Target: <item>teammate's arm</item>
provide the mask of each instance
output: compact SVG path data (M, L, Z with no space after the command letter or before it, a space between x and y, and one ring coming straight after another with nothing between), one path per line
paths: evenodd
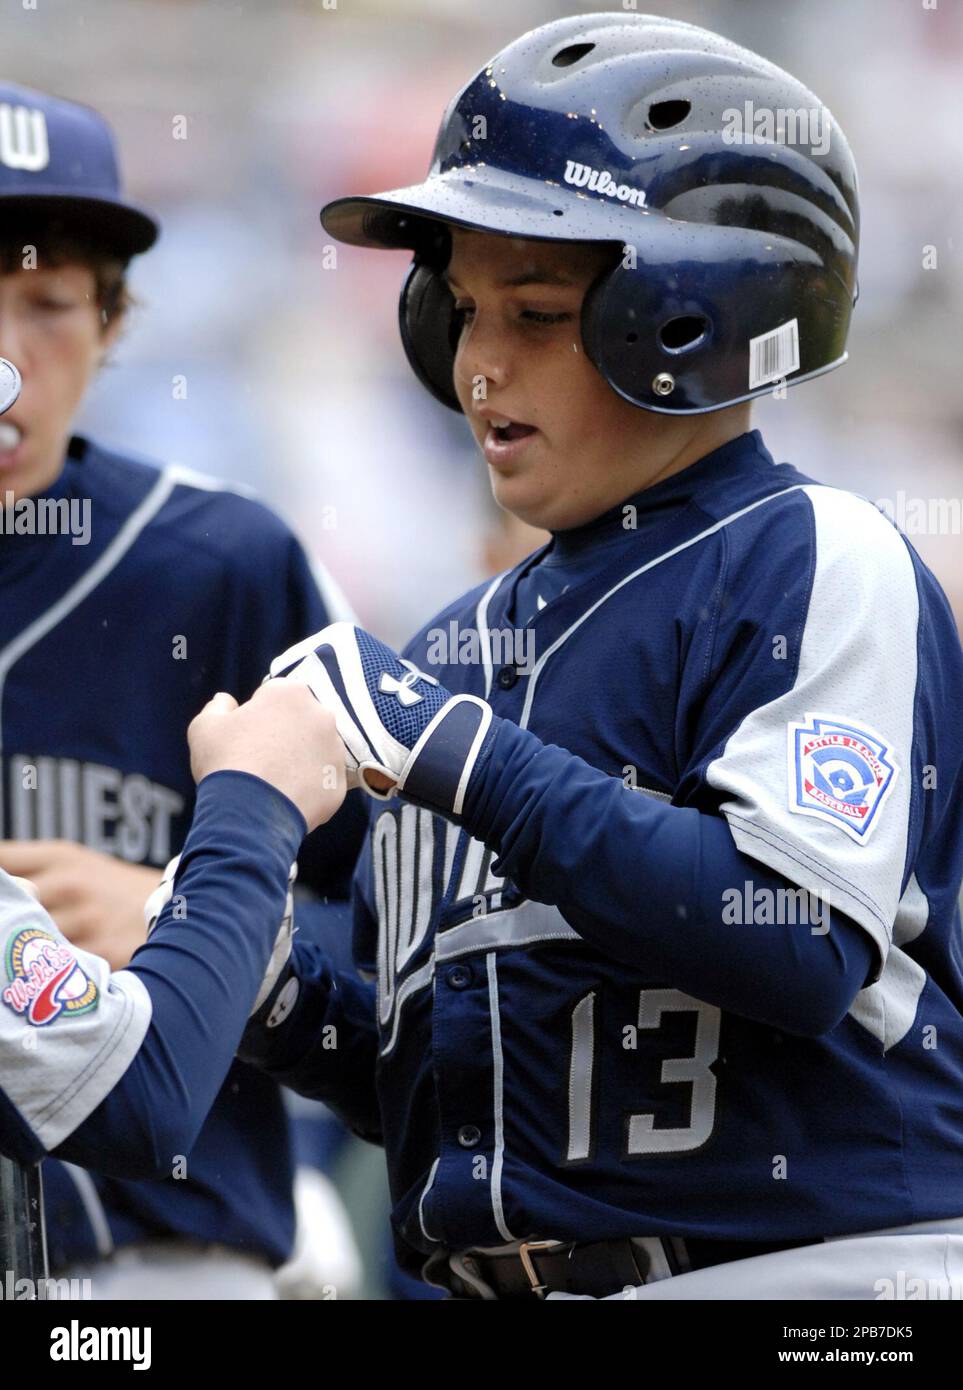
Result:
M138 951L129 968L110 976L104 961L70 947L36 903L7 879L2 925L5 952L18 968L0 1007L0 1132L5 1151L28 1163L48 1151L87 1167L126 1177L165 1175L175 1155L187 1153L227 1072L264 974L284 911L290 864L306 829L336 811L345 791L340 749L329 717L302 693L295 706L265 688L240 710L229 697L217 697L191 726L192 762L199 785L197 810L171 897L149 942Z

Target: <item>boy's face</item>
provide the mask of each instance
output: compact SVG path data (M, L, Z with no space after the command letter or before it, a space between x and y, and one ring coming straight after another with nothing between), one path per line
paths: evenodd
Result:
M116 324L105 330L97 300L95 271L79 263L0 274L0 354L13 362L21 372L24 384L19 400L0 420L0 502L8 490L19 496L43 491L60 473L73 418L92 376L116 333ZM19 436L3 427L13 425Z
M641 489L697 460L716 445L702 446L706 417L673 417L646 411L623 400L606 383L585 354L580 331L580 311L585 292L619 249L590 243L543 242L451 228L452 254L445 274L458 308L465 311L453 370L456 394L488 464L495 501L531 525L559 531L585 523ZM529 429L508 431L520 437L502 443L490 421L508 419Z

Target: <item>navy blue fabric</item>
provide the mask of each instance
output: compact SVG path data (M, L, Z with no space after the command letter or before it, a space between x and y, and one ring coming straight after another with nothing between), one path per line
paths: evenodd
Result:
M167 1178L177 1156L189 1154L233 1060L249 1012L258 991L284 909L290 864L306 829L298 809L270 785L246 773L220 771L200 784L194 821L174 884L174 895L189 905L184 919L173 916L174 899L163 909L151 938L134 955L127 970L141 979L152 999L151 1027L120 1083L57 1150L58 1157L120 1176ZM203 1217L200 1194L192 1195Z
M302 545L275 515L249 495L178 481L126 553L70 612L11 665L3 690L3 835L9 838L66 838L159 870L182 847L195 807L186 736L187 724L214 693L223 689L244 700L257 688L275 655L330 621ZM294 1226L287 1122L279 1088L263 1075L235 1063L190 1154L185 1179L146 1183L94 1177L116 1243L173 1233L227 1243L280 1264L290 1251ZM77 507L89 502L89 542L81 545L59 535L0 535L0 649L59 602L103 558L160 483L155 466L118 455L77 436L49 494ZM349 797L340 816L307 839L299 857L299 883L323 896L345 897L366 821L360 796ZM51 1224L51 1243L68 1259L89 1259L96 1253L87 1216L67 1178ZM25 791L22 767L38 766L37 790ZM59 1184L48 1163L45 1180L52 1192Z
M620 509L501 577L483 611L484 584L448 607L414 638L404 655L424 666L434 631L510 630L514 613L531 613L544 559L563 555L553 599L531 619L537 657L549 652L529 706L529 679L490 683L480 662L435 663L431 671L452 692L485 695L495 714L457 826L397 798L376 812L355 879L355 976L336 973L322 955L296 949L291 969L302 980L299 1001L273 1035L255 1019L243 1046L275 1075L336 1107L352 1126L385 1143L399 1259L414 1272L431 1252L529 1237L589 1240L646 1233L774 1243L878 1229L963 1213L963 958L957 897L963 865L963 653L945 597L906 541L898 540L900 567L865 597L855 661L882 671L890 649L871 639L890 620L886 585L897 584L913 630L900 627L896 658L915 646L919 668L907 685L912 748L901 747L902 772L913 788L905 815L905 857L885 867L901 893L913 877L927 920L901 940L904 976L920 993L900 1030L901 998L892 977L863 992L880 971L888 921L851 921L834 906L827 933L787 919L725 921L721 892L795 887L758 852L739 854L712 773L751 714L795 691L805 633L832 629L833 595L814 610L817 538L810 478L771 457L754 431L634 498L636 527L624 529ZM802 816L790 818L812 854L846 852L855 875L862 847ZM846 714L851 664L827 672L831 714ZM337 1027L344 1044L334 1056L317 1045L318 1026ZM773 720L774 739L787 758L786 720ZM786 659L773 659L773 637L785 637ZM843 538L858 564L862 536ZM866 507L876 537L893 538Z

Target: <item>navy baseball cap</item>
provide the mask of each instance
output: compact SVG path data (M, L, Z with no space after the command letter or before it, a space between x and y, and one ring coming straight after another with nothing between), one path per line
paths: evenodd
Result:
M54 215L66 225L95 238L97 242L127 258L147 250L159 236L159 223L145 211L129 203L123 196L113 133L105 120L91 108L16 85L0 82L0 232L5 214L18 210L27 213L36 210Z

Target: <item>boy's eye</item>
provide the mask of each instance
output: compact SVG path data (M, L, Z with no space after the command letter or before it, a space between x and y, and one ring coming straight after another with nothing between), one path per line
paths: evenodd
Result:
M73 307L73 300L67 298L50 295L40 295L34 298L33 302L36 307L43 310L56 311L67 310Z
M528 309L522 311L520 317L527 322L543 325L557 324L571 319L572 315L567 312L550 313ZM474 307L467 305L460 305L456 303L454 311L460 322L464 322L474 315Z

